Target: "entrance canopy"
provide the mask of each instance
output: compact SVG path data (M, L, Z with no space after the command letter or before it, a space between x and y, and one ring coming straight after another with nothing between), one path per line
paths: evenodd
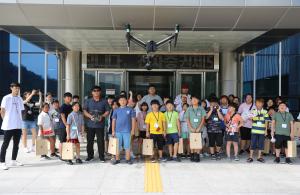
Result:
M300 19L300 1L296 0L225 0L129 0L125 1L119 0L53 0L49 1L43 0L0 0L0 27L25 39L49 51L64 50L110 52L127 52L124 27L129 22L132 26L133 34L146 41L151 39L160 40L173 32L175 24L179 24L181 28L178 41L178 47L173 51L190 53L209 52L221 52L225 50L232 51L271 30L294 29L300 29L299 17ZM133 46L132 51L139 52L139 48ZM284 38L284 33L279 36ZM161 50L166 52L166 47Z

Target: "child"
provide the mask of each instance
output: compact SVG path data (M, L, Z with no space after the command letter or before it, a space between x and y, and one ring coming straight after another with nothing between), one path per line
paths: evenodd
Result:
M55 152L55 140L54 138L55 136L53 128L52 119L49 114L48 112L49 112L50 107L48 103L43 103L41 108L42 110L38 117L38 120L39 134L42 138L47 139L50 143L50 147L51 157L58 157L57 153L56 155ZM46 155L44 155L41 156L43 159L50 160L50 157Z
M234 150L235 161L239 161L238 154L238 150L239 134L239 130L243 125L243 120L241 116L237 113L238 106L235 104L230 102L228 111L224 118L224 121L226 125L225 140L227 141L226 150L228 159L231 160L230 158L231 148L231 144L232 146L233 144Z
M49 111L49 113L51 117L52 121L55 134L55 140L56 138L57 136L58 138L60 131L61 133L60 125L61 127L61 118L59 110L59 102L58 100L54 100L52 103L52 110Z
M170 100L169 99L166 103L166 107L167 111L164 113L166 121L166 133L167 143L169 150L169 156L167 160L169 161L174 160L178 162L180 162L181 161L179 157L177 157L179 142L179 138L181 134L181 127L178 114L175 110L174 112L174 106L172 101Z
M204 125L206 113L202 106L199 105L199 101L198 97L194 96L192 96L192 106L187 109L186 114L186 119L189 130L192 133L201 133L201 130ZM196 149L192 149L194 150L191 150L191 161L194 162L200 162L200 150Z
M162 161L164 162L167 160L163 158L163 148L166 135L165 128L166 130L165 118L164 114L161 112L159 112L159 105L160 105L158 100L155 99L150 102L152 111L147 114L146 117L145 121L146 125L146 136L151 139L153 139L154 147L157 147L158 151L159 157L158 161ZM152 161L154 164L156 161L153 154Z
M134 135L136 116L135 112L133 108L127 106L127 99L125 96L121 96L120 95L119 100L120 107L115 110L114 110L112 118L113 119L112 124L112 136L118 138L119 148L119 150L116 156L116 159L111 163L114 165L120 163L120 153L122 146L123 146L126 152L126 163L131 165L133 163L131 159L130 152L131 147L130 141L131 143L131 136Z
M275 107L273 106L271 106L268 111L269 118L268 121L268 131L267 129L268 133L268 139L272 140L271 132L272 126L272 118L275 113L276 113L275 111ZM271 142L271 148L273 157L274 156L276 156L275 149L275 143L273 142Z
M140 107L140 111L137 115L137 126L139 133L139 139L138 144L139 144L138 148L139 150L139 154L142 154L142 147L143 139L147 138L146 137L146 128L145 119L147 114L148 108L148 104L145 102L143 102Z
M72 107L73 111L68 115L67 120L67 124L66 128L67 134L67 141L71 142L71 143L75 144L76 148L76 163L81 164L82 164L82 160L80 158L80 141L83 139L81 139L84 132L84 123L83 116L80 111L80 105L78 102L74 102L72 105ZM73 164L72 160L69 160L68 163L69 165L73 165Z
M264 145L265 137L267 134L267 121L269 117L268 114L267 110L264 110L263 107L264 103L264 99L263 98L259 98L257 99L256 100L256 109L252 110L251 112L253 117L251 117L252 119L251 142L250 153L249 159L248 157L247 162L251 163L252 161L253 163L253 154L254 150L258 149L258 154L257 161L263 163L266 161L262 158L261 154L264 149Z
M273 138L275 135L275 139L276 157L274 161L276 163L280 163L280 153L282 146L285 150L286 155L287 153L287 142L294 139L294 126L293 122L294 120L293 115L286 111L287 107L286 103L282 102L280 104L279 102L278 112L273 115L272 122L272 131L271 133ZM287 156L285 162L288 164L292 164L292 161Z
M189 135L187 123L185 118L185 114L188 108L188 104L186 103L185 102L182 106L182 110L179 115L181 124L181 136L183 139L183 157L188 157L190 155L189 140Z

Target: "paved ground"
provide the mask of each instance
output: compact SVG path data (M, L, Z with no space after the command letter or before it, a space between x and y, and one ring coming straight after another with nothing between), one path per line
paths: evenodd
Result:
M185 160L181 163L170 162L166 163L158 164L139 162L132 165L128 165L122 164L114 166L109 163L102 164L98 161L70 166L63 163L58 160L42 161L32 153L26 154L20 149L19 158L26 166L21 167L11 168L7 171L0 170L0 194L81 194L99 194L103 195L110 194L142 194L146 191L157 190L162 192L157 194L258 194L300 194L300 160L298 159L294 165L280 164L273 164L273 158L267 158L267 163L263 164L258 163L248 164L245 161L246 156L242 157L241 162L230 162L226 160L216 161L212 161L207 158L196 164ZM11 147L7 155L7 159L10 159L11 151ZM83 147L83 157L85 154Z

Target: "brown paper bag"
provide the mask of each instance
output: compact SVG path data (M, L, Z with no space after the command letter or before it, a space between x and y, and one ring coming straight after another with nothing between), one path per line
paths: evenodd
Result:
M117 138L110 137L109 140L108 153L112 154L113 155L117 155L119 149L118 140Z
M269 154L270 150L270 145L271 143L269 139L265 139L264 144L264 148L263 153L265 154Z
M202 140L201 133L190 133L190 149L202 149Z
M178 154L183 154L184 153L183 148L183 138L180 138L179 141L178 150Z
M153 155L153 140L151 139L143 139L143 143L142 152L143 155L151 155L149 156Z
M300 137L300 122L295 122L294 125L294 136L299 137Z
M66 142L62 144L62 159L67 160L73 160L74 158L74 152L73 143L70 143Z
M292 158L297 157L297 148L296 141L288 141L288 150L287 157Z
M35 147L36 151L36 156L47 155L48 153L48 142L47 140L40 137L39 136L36 140L36 145L35 143L36 149Z

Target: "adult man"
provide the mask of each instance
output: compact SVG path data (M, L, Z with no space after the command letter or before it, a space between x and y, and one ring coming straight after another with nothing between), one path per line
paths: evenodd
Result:
M1 103L1 116L3 120L3 122L1 128L4 132L4 136L3 143L1 149L0 158L1 168L4 170L8 170L8 168L5 162L6 152L10 141L12 137L13 139L13 146L11 166L22 166L23 164L17 161L16 160L18 152L20 139L21 138L22 130L21 131L22 125L22 112L24 109L23 101L21 97L19 96L20 88L20 84L18 83L11 83L10 87L11 91L11 94L6 95L3 99Z
M92 98L88 99L85 103L83 109L84 115L87 119L87 151L88 157L87 155L86 161L88 162L94 159L94 148L93 150L95 134L97 137L97 142L99 157L101 162L105 162L104 151L105 151L104 142L104 135L105 117L107 117L109 113L109 106L107 100L101 97L101 88L98 86L94 86L92 89Z
M161 97L156 94L156 89L154 85L149 85L148 90L148 95L146 95L142 98L141 102L145 102L147 103L149 108L148 112L151 112L152 110L151 105L151 101L155 99L159 101L160 107L163 103L163 102L161 98Z
M181 88L181 94L177 95L175 99L174 103L176 107L181 104L182 104L182 96L186 96L187 97L187 101L188 105L191 105L191 96L189 93L188 95L189 89L187 84L183 84Z

